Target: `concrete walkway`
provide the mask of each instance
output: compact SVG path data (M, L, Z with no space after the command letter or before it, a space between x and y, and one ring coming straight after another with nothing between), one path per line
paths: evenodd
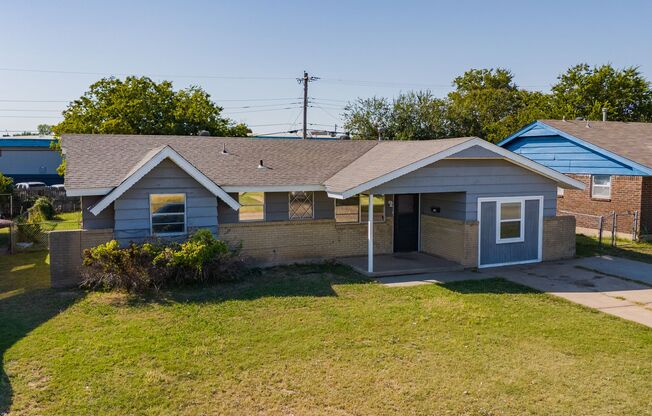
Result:
M639 323L652 328L652 285L645 284L612 276L616 274L624 278L645 281L652 275L647 275L648 264L617 258L596 257L590 258L488 269L479 272L459 271L403 276L387 277L377 280L388 286L408 286L466 280L475 280L496 277L501 277L519 284L533 288L603 312ZM602 270L602 274L594 270Z

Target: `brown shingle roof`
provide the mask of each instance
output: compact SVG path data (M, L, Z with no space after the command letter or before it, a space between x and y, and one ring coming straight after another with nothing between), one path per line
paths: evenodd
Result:
M462 138L445 139L421 141L389 141L381 142L350 164L337 173L325 182L328 190L336 193L340 193L366 183L374 179L385 175L441 152L464 142L474 139L470 137Z
M587 122L575 120L571 121L557 120L539 120L544 124L609 151L639 164L652 168L652 123L606 121L589 121L587 126Z
M257 186L322 184L330 177L378 144L374 141L330 141L275 139L228 138L186 136L104 135L62 135L62 144L67 162L65 185L67 189L88 188L111 188L118 185L151 150L167 145L171 147L219 186ZM257 169L260 159L270 169ZM220 154L225 143L228 155Z

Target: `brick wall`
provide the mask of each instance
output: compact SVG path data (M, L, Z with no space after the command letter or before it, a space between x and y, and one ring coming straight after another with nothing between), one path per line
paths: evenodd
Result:
M242 243L243 254L253 262L259 264L274 264L295 261L362 255L367 255L367 224L338 224L333 220L328 220L284 221L250 223L220 224L218 228L218 237L233 244ZM374 254L390 253L393 251L393 222L391 217L382 223L376 223L374 227Z
M556 260L575 257L576 243L575 237L576 227L576 221L574 216L558 216L554 217L545 217L543 223L543 246L542 261Z
M421 251L457 262L467 267L472 267L477 266L477 235L478 231L477 226L477 222L468 222L427 215L421 215Z
M603 230L610 232L612 225L612 218L611 214L614 210L618 214L617 229L619 236L631 238L631 234L634 223L634 210L644 217L651 214L648 207L647 213L643 212L642 200L644 189L644 179L649 179L639 176L612 176L611 198L607 200L595 199L591 197L591 175L569 174L573 178L585 183L585 190L565 190L563 197L557 198L557 205L558 215L571 215L570 212L598 216L604 216ZM599 219L583 215L576 215L576 221L578 229L598 230ZM648 180L646 185L652 193L652 183ZM639 221L638 233L641 229Z
M646 236L648 238L652 237L652 177L642 177L641 206L641 211L640 234Z
M84 250L104 243L113 239L113 229L99 229L97 230L77 230L53 231L49 233L50 267L51 286L56 288L77 286L80 281L79 267L81 266L82 255Z

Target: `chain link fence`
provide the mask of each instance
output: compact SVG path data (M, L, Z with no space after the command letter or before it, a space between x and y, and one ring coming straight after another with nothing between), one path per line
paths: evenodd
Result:
M72 230L81 228L81 221L77 219L71 220L58 220L39 222L21 222L17 221L12 223L9 229L8 241L7 245L10 253L12 254L29 251L34 251L47 250L49 241L49 233L58 230Z
M639 237L639 229L640 219L638 211L617 212L613 211L605 215L597 215L560 210L560 214L571 215L576 218L576 224L578 233L588 235L597 238L599 245L606 244L613 246L628 246L627 241L637 241Z

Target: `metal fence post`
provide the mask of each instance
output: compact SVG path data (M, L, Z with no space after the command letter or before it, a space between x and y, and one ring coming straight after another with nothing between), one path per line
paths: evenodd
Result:
M599 216L599 218L598 225L599 223L598 231L599 229L598 238L598 247L601 248L602 246L603 232L604 220L604 216Z
M611 246L614 247L616 246L616 236L617 224L616 226L617 219L617 215L615 211L612 211L612 225Z
M638 210L635 210L634 213L633 225L632 234L632 241L636 241L637 240L638 230Z

